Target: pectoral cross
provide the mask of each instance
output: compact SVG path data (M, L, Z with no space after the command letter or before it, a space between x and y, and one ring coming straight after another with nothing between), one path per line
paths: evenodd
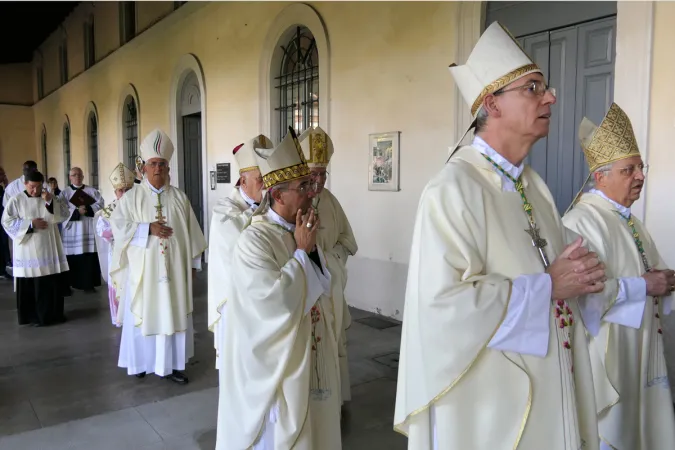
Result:
M545 268L548 268L550 264L546 254L544 248L547 244L546 240L540 237L539 228L530 224L530 228L524 231L529 234L531 238L533 246L536 247L540 255L540 257Z

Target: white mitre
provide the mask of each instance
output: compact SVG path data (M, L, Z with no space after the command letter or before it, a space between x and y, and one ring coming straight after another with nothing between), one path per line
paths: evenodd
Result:
M327 167L334 152L333 144L331 139L324 130L317 126L314 128L309 128L298 138L309 168L323 168Z
M163 159L169 162L174 152L174 147L168 135L159 129L155 129L147 135L140 145L140 156L145 161L155 158Z
M258 148L254 149L257 162L263 179L264 186L267 190L278 184L292 181L309 175L310 172L297 137L293 128L289 127L289 132L277 147L270 149L266 149Z
M498 22L493 22L482 34L464 65L452 64L449 69L464 99L469 106L472 118L472 122L460 140L464 139L469 130L475 126L476 117L486 95L492 94L526 75L537 72L543 73L539 67L535 64L509 32ZM457 144L452 151L457 149Z
M119 163L115 168L111 174L109 178L112 185L115 190L120 189L131 189L134 185L135 178L135 174L123 164Z
M257 162L254 149L272 149L273 147L271 140L263 134L261 134L243 144L241 144L234 148L233 153L238 166L240 175L247 171L258 169L258 162Z

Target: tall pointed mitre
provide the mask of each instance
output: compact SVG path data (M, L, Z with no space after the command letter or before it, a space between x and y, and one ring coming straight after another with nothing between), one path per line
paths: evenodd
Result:
M298 139L309 168L323 168L327 167L334 152L332 140L322 128L318 127L308 128Z
M584 117L579 127L579 137L590 172L604 165L635 156L641 156L630 120L626 114L616 103L612 103L605 117L599 126Z
M498 22L493 22L482 34L464 65L452 64L449 69L464 99L469 106L472 118L470 126L464 133L458 143L462 141L466 135L475 125L476 117L485 97L501 89L526 75L537 72L542 73L541 69L535 64L509 32ZM458 149L456 144L451 153Z
M588 176L566 212L570 210L580 199L595 170L605 165L624 159L636 156L641 156L630 120L626 114L616 103L612 103L605 117L598 127L585 116L579 127L579 139L589 170Z
M254 150L259 169L263 178L264 188L269 189L278 184L292 181L309 175L310 172L297 137L292 127L289 127L289 131L279 145L271 149L255 148Z
M263 134L260 134L247 142L236 147L233 151L234 156L238 166L240 175L248 171L258 169L258 163L256 159L254 149L272 149L273 147L271 140Z
M155 129L147 135L140 145L141 158L145 161L155 158L161 158L169 162L174 152L174 147L168 135L159 129Z
M123 164L119 163L115 168L111 174L109 178L112 185L115 190L120 189L130 189L134 186L135 176L134 172L129 169Z

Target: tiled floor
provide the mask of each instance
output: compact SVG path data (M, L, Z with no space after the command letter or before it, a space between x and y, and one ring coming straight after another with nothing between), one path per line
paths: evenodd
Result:
M183 387L151 375L142 380L129 376L116 366L120 331L111 325L104 288L95 294L78 293L66 301L69 321L60 326L42 328L20 327L16 324L15 299L11 282L0 281L0 450L107 450L214 449L217 409L217 381L211 335L206 328L205 272L201 273L195 288L195 356L187 371L191 383ZM392 431L396 379L396 353L399 348L401 327L397 325L380 330L384 324L366 320L365 324L356 320L370 318L371 314L353 310L354 322L349 331L350 365L353 399L348 416L343 425L343 448L353 450L380 449L405 450L406 439Z
M19 327L16 323L15 299L11 282L0 280L0 450L162 450L210 450L214 449L217 408L217 381L211 335L206 329L205 272L201 272L195 287L195 356L187 371L191 382L185 387L152 376L141 379L128 376L116 365L120 331L111 325L104 288L91 295L80 293L67 300L68 323L59 326L43 328ZM352 310L353 324L349 330L350 368L353 398L349 414L343 424L343 448L350 450L405 450L406 439L392 431L396 383L396 372L401 328L362 311ZM675 359L675 313L664 322L667 358L673 374Z

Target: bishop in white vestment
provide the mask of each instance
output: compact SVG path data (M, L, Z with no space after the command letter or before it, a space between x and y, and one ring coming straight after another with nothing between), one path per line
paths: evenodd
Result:
M109 178L114 189L116 199L95 214L96 232L96 246L102 278L106 281L108 288L108 294L112 325L119 327L121 324L118 319L119 294L121 294L121 288L119 292L110 275L109 271L113 254L114 242L111 226L109 220L112 213L117 205L117 201L129 190L135 186L135 174L120 162L112 172Z
M73 167L70 171L70 185L64 188L60 196L70 209L70 217L63 223L62 230L63 245L68 259L70 270L70 279L71 287L88 292L93 292L95 288L101 285L101 272L96 249L95 236L96 224L94 218L95 214L105 206L103 198L97 189L83 184L83 171L77 167ZM70 201L77 191L82 191L95 201L90 205L82 206L76 206Z
M214 345L216 352L216 368L220 368L222 360L219 351L223 337L223 322L222 317L225 313L226 304L231 286L231 260L235 245L241 233L250 223L251 217L260 204L264 192L262 179L253 148L262 148L269 149L273 148L270 139L263 135L259 135L245 144L240 144L232 151L239 168L240 179L228 197L219 200L213 210L210 230L208 276L208 327L214 334ZM220 402L220 407L227 407L226 403Z
M496 21L483 33L464 66L451 66L451 72L472 112L476 135L471 145L454 150L447 164L426 186L420 199L415 223L406 292L394 429L408 436L410 450L573 450L598 448L597 427L590 362L583 327L578 325L577 294L601 291L604 274L595 255L580 247L580 238L566 248L568 239L553 199L542 179L523 162L535 142L548 134L551 107L556 101L540 70Z
M110 270L113 283L124 289L117 317L123 327L118 365L127 369L127 374L141 377L152 372L182 385L189 380L182 372L194 352L193 323L192 271L201 269L201 256L206 248L206 242L187 196L168 182L169 164L174 148L168 136L160 130L153 130L143 141L140 148L142 157L145 161L143 182L129 191L120 199L109 220L115 242Z
M57 225L68 217L68 208L61 200L42 190L44 178L40 172L33 171L26 174L23 193L11 198L7 204L2 216L2 225L13 241L14 274L16 282L18 320L20 325L27 324L42 326L64 322L64 296L67 291L67 280L68 264L62 247Z
M300 137L299 140L310 171L310 176L314 185L313 207L316 214L322 219L317 236L317 244L324 252L328 268L331 275L331 294L335 318L334 331L338 344L341 386L341 398L343 403L351 400L351 395L347 345L347 330L351 324L351 318L344 293L347 282L347 258L356 254L358 246L348 219L336 197L325 187L328 174L327 167L334 152L333 140L319 127L307 129Z
M666 267L655 244L642 222L631 214L631 206L640 196L647 170L642 160L629 118L618 105L613 104L598 128L586 118L579 127L581 144L590 170L589 180L590 190L582 194L563 219L565 226L580 234L605 263L608 281L602 293L587 296L580 303L583 320L590 334L590 351L594 377L601 450L675 450L675 417L666 368L661 318L672 310L675 285L674 272Z
M232 262L232 297L227 300L227 314L223 317L225 338L220 353L224 360L221 370L221 398L228 406L219 410L217 450L341 450L339 379L337 343L329 324L334 320L330 295L331 280L323 251L316 244L316 233L320 222L311 209L309 170L294 132L290 128L289 133L275 149L254 149L267 193L265 199L237 241Z

